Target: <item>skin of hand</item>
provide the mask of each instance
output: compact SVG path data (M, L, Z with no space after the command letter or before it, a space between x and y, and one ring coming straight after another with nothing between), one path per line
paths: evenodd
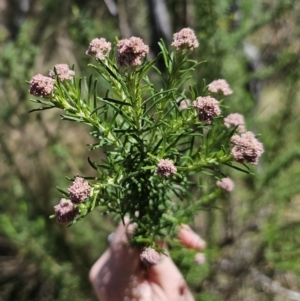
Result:
M125 225L120 224L116 231L109 247L93 266L90 272L90 280L96 292L98 298L102 301L195 301L183 277L178 269L175 265L170 256L162 254L160 260L157 264L147 267L141 262L140 258L141 250L128 247L128 240L127 236L128 230ZM178 231L178 237L181 243L186 247L201 251L205 248L205 242L186 225L182 225Z

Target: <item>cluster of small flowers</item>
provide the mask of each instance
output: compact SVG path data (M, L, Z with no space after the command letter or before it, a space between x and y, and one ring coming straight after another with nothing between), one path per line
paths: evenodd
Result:
M231 178L225 177L227 178L222 178L221 180L216 182L216 184L217 186L225 191L230 192L232 192L234 188L234 183Z
M208 85L208 91L214 94L221 94L224 96L228 96L232 94L233 93L228 84L224 79L219 79L214 81Z
M61 223L68 223L74 220L74 219L78 212L78 208L76 204L72 203L70 200L63 198L60 201L60 203L58 205L54 206L54 211L56 216L56 220Z
M149 52L149 46L146 45L141 38L134 36L128 39L121 39L117 44L117 55L116 59L117 63L120 67L136 67L142 65L142 60ZM174 34L174 38L171 46L178 52L186 50L191 51L198 47L199 43L195 34L193 30L189 28L184 28L179 32ZM86 54L94 57L99 60L105 60L111 49L111 43L106 41L106 39L102 38L94 38L91 42L86 52Z
M149 51L149 47L143 43L142 39L138 37L132 37L128 39L124 39L120 40L117 44L117 51L118 51L116 59L117 62L120 67L136 67L142 65L142 59L146 56ZM86 54L94 57L99 60L105 60L111 49L111 43L106 41L106 39L102 38L97 38L92 40L86 53Z
M231 153L235 161L242 163L245 161L250 163L251 164L257 164L258 162L259 157L263 154L264 150L262 143L258 141L253 133L249 131L245 132L240 134L242 135L233 135L231 138L231 143L233 146Z
M231 144L233 145L231 153L235 161L242 163L245 161L253 164L257 164L259 158L264 151L262 143L257 140L252 132L246 132L244 116L238 113L233 113L224 118L224 124L227 128L234 126L240 135L234 135L231 139ZM203 124L207 124L209 125L213 123L215 117L219 116L221 113L218 100L210 96L203 97L197 97L195 101L193 101L193 106L197 112L198 118ZM218 93L227 96L233 93L225 80L217 80L208 85L208 90L212 93ZM186 102L182 101L180 105L181 110L186 108ZM222 188L226 190L233 185L230 185L226 188L224 188L225 183ZM222 185L220 181L219 185Z
M149 51L149 47L148 46L144 44L142 39L138 37L132 37L128 39L123 39L118 42L117 46L118 54L116 59L120 67L133 67L140 66L142 63L142 59L146 56Z
M240 133L244 133L246 131L245 124L244 116L238 113L232 113L234 114L230 114L225 118L224 119L224 125L228 128L232 126L237 127L237 131Z
M91 192L91 188L86 180L80 177L76 177L72 185L68 188L68 192L70 200L62 198L59 204L54 207L54 211L56 216L56 220L61 223L68 223L73 221L78 212L77 204L82 202L87 199Z
M30 94L31 94L37 97L45 97L49 96L52 92L54 87L55 80L49 77L44 76L40 74L37 74L31 79L30 84L30 88L29 90Z
M199 43L193 30L189 28L185 28L173 35L173 41L171 45L174 49L178 51L182 51L187 50L192 51L199 46Z
M68 188L68 193L73 203L79 203L84 201L89 195L91 191L91 188L88 183L84 178L80 177L76 177L73 183L73 185Z
M75 74L74 70L70 70L68 65L66 64L56 64L52 70L50 70L49 75L51 78L55 79L56 75L59 77L60 81L68 80L72 80ZM56 69L56 73L55 72Z
M70 80L74 77L75 73L73 70L70 70L67 64L58 64L54 66L54 67L49 73L49 78L48 76L44 76L40 74L35 75L30 81L30 86L29 93L37 97L46 97L50 96L54 88L56 74L57 74L58 78L62 81L66 80Z
M193 106L197 111L199 120L205 124L212 124L213 121L215 117L220 115L221 111L219 107L219 102L215 99L209 96L204 96L206 97L197 97L195 101L193 102Z
M177 168L174 165L173 161L169 159L161 159L158 163L156 170L156 174L163 177L167 177L171 175L176 173L177 172Z
M122 67L136 67L142 65L142 59L149 53L149 47L145 45L142 39L138 37L132 37L128 39L123 39L118 42L117 47L118 54L116 59L119 66ZM54 88L56 74L61 81L67 80L71 80L75 74L75 71L69 69L68 65L64 64L56 64L52 70L50 70L49 77L38 74L31 79L29 93L37 97L46 97L50 96ZM189 50L191 51L199 46L196 36L193 30L189 28L184 28L179 32L174 34L174 38L171 46L177 51ZM94 57L99 60L105 60L111 49L111 43L102 38L96 38L91 41L86 52L86 54Z
M106 39L102 38L96 38L91 41L91 42L88 49L87 48L86 54L94 57L99 60L105 60L106 57L109 53L111 49L111 43L106 41Z
M197 110L199 120L205 124L212 124L215 117L219 116L221 113L218 100L210 96L206 96L204 97L197 97L193 103L193 107ZM233 93L228 84L224 79L220 79L214 81L208 85L208 91L214 94L220 94L224 96L231 95ZM187 108L183 102L181 109Z
M140 260L148 267L154 265L155 265L159 262L161 258L161 254L154 250L153 248L149 247L150 248L146 248L140 255Z
M124 39L120 40L117 44L117 54L116 61L120 67L136 67L142 65L142 59L146 56L149 51L149 46L145 45L142 39L138 37L132 37L128 39ZM86 53L86 54L94 57L99 60L105 60L107 56L111 49L111 43L106 41L106 39L102 38L97 38L92 40Z

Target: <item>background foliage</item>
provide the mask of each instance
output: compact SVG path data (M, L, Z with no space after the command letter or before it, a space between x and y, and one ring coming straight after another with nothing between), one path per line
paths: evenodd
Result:
M300 300L300 265L299 261L300 219L298 211L300 207L300 159L299 112L300 43L299 32L300 2L294 0L265 0L259 1L237 0L122 0L89 1L71 0L66 1L50 0L0 0L0 51L0 226L0 300L97 300L88 281L88 270L107 246L106 235L114 229L114 223L107 217L103 218L95 212L79 224L67 229L48 219L60 197L55 187L69 185L64 175L88 174L92 172L86 160L89 155L86 144L91 143L86 127L60 121L59 111L27 114L33 107L29 100L27 80L39 72L46 73L56 63L75 64L77 73L88 74L85 51L92 38L103 36L110 40L117 37L141 36L157 53L156 42L161 37L170 41L173 32L187 26L194 29L200 41L197 57L208 61L195 74L200 88L205 77L207 83L218 78L226 78L234 91L231 101L231 112L237 111L245 115L248 129L261 134L260 141L264 142L265 152L253 177L236 173L230 174L236 183L236 189L229 199L216 200L216 210L202 212L192 226L208 241L206 265L194 267L192 252L179 248L172 248L173 256L193 290L196 299L201 301L226 300ZM92 156L101 156L100 152Z

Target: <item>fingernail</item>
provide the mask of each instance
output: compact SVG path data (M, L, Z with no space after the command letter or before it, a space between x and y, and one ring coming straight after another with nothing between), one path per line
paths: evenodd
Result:
M186 246L185 247L201 251L202 250L206 247L206 242L198 235L187 225L181 225L178 232L178 237L182 245Z

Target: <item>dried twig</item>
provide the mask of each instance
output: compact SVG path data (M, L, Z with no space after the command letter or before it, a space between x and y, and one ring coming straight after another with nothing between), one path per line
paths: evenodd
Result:
M300 301L300 293L283 287L277 282L273 280L257 270L256 268L252 268L251 270L251 274L255 282L256 282L261 286L262 290L266 293L276 294L282 296L284 301L285 300L289 300Z

